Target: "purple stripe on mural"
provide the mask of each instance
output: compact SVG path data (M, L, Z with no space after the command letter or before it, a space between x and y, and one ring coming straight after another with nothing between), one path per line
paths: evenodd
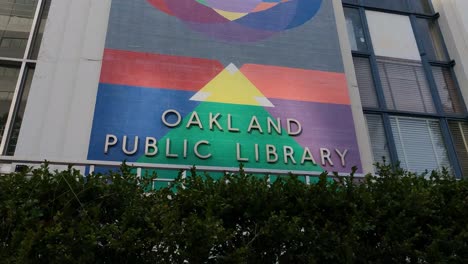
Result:
M213 8L221 10L230 12L247 13L253 10L258 4L262 2L262 0L204 0L205 3L209 6Z
M358 146L356 140L356 136L354 128L354 123L350 106L337 104L329 104L305 102L274 99L269 100L276 106L272 108L266 108L272 116L283 119L290 118L295 118L301 123L303 130L301 135L294 137L301 146L310 148L317 163L320 163L320 148L328 148L332 153L332 159L334 166L327 165L322 167L328 171L350 171L352 166L360 166L360 155ZM335 151L336 148L342 152L347 149L346 162L346 167L341 166L341 160ZM359 168L358 172L362 172L362 168Z

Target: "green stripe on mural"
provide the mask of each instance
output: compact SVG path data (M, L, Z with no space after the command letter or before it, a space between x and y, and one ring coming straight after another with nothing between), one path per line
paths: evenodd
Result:
M157 139L158 153L152 157L143 156L138 159L139 162L148 163L194 165L201 166L234 167L239 165L238 156L249 160L243 162L246 168L254 168L284 170L292 171L297 170L315 172L322 172L323 170L320 166L308 160L301 164L304 148L295 141L294 137L289 135L285 129L286 120L281 120L283 128L280 135L274 129L268 134L267 118L277 121L263 107L257 106L207 102L202 102L194 111L199 117L203 129L196 125L187 126L191 119L193 112L184 118L179 126L170 130L163 138ZM275 147L278 158L277 162L267 162L266 148L267 144ZM208 141L210 145L200 145L198 150L201 155L212 155L207 159L199 159L194 152L194 145L200 141ZM254 115L256 117L263 133L256 129L252 129L249 134L248 129ZM210 130L210 112L212 115L221 114L217 120L222 130L215 125ZM228 115L232 116L231 128L238 128L239 132L228 132ZM284 159L284 146L288 147L293 158ZM166 151L168 139L170 148L168 154L177 155L177 157L167 157ZM187 154L184 159L184 140L187 140ZM255 144L258 144L258 162L256 158L256 151ZM237 143L241 147L238 153ZM273 159L274 155L268 156ZM314 157L316 162L318 157Z

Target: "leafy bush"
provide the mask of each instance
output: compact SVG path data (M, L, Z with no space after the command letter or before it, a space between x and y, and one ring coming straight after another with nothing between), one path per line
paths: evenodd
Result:
M306 185L292 175L273 182L246 174L241 168L238 174L215 180L206 175L198 175L194 168L190 177L180 178L169 188L148 191L148 185L152 179L138 179L124 163L120 172L84 177L72 168L61 172L50 172L47 165L28 173L17 173L0 177L0 259L2 263L398 263L468 263L468 182L449 177L447 172L417 175L383 165L379 166L379 177L368 175L358 185L353 177L342 178L337 176L335 182L327 181L327 174L321 174L318 184Z

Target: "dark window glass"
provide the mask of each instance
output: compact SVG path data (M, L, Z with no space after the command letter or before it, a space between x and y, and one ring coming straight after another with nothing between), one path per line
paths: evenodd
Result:
M34 15L37 4L37 0L0 0L0 57L6 57L23 58L27 42L31 29Z
M5 126L8 118L10 108L14 94L18 79L20 69L20 65L11 65L7 63L0 62L0 142L2 137L5 130Z
M444 42L441 34L440 33L439 28L437 22L429 19L419 18L417 20L417 27L418 33L423 43L426 54L430 60L441 61L448 61L448 56L444 48Z
M459 94L450 68L446 68L442 67L432 66L432 70L434 78L444 111L447 113L463 113L464 111L462 102L461 102Z
M353 58L355 69L361 100L362 105L365 107L369 107L378 108L378 102L374 82L372 75L370 63L368 58L358 57Z
M464 177L468 177L468 123L455 121L449 121L449 126L452 136L453 140L453 144L455 148L461 169Z
M364 34L361 18L358 9L350 8L344 8L345 14L348 36L351 48L354 51L367 51L367 44L365 39Z
M382 118L380 115L372 115L369 114L365 115L366 119L371 143L372 151L374 162L378 162L382 163L383 161L390 162L390 156L384 128Z
M30 56L31 59L37 59L39 51L40 46L42 41L43 34L49 11L51 2L51 0L45 0L44 7L41 13L41 14L40 18L38 22L39 23L38 27L38 31L36 32L35 37L33 41L33 45L32 50Z
M378 58L377 62L386 104L388 109L404 111L431 113L435 113L436 112L429 86L424 71L420 62L397 59L382 58Z
M17 105L17 110L14 122L13 123L9 138L8 145L6 152L7 155L13 155L15 151L16 145L24 114L27 100L29 93L34 73L34 68L29 68L27 69L25 82L24 80L22 93L20 95L20 99Z

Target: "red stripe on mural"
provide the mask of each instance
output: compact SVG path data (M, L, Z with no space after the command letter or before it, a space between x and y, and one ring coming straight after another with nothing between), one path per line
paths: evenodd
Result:
M157 54L108 49L105 49L100 80L101 83L146 87L151 88L163 88L192 91L197 91L202 88L218 74L224 68L222 64L214 60L195 58L164 55Z
M240 70L267 98L271 98L291 100L341 104L350 104L345 74L341 73L337 73L320 71L271 66L249 64L245 64Z

